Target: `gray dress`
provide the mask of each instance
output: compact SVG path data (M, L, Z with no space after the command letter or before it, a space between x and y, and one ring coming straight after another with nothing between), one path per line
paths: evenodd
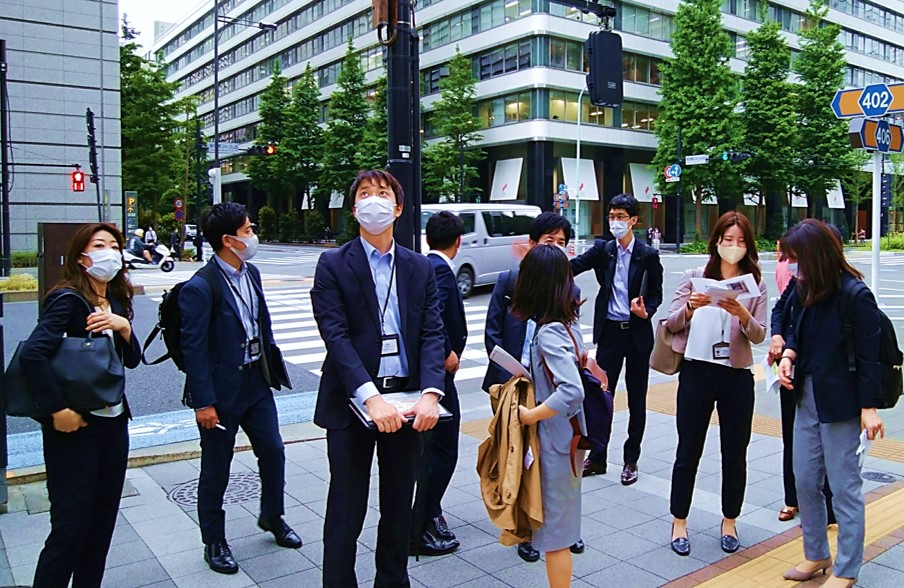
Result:
M538 423L541 490L544 525L532 534L533 547L542 552L556 551L570 547L581 538L581 451L576 458L577 476L573 475L569 453L572 431L569 421L571 416L577 415L583 433L587 433L582 410L584 395L572 340L563 323L550 323L538 328L531 345L531 372L534 380L536 400L555 410L559 414ZM584 350L581 330L574 323L571 329L581 354ZM542 356L556 383L551 382L541 362Z

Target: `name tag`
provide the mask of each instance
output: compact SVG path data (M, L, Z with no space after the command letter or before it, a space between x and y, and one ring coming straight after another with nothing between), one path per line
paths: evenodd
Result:
M395 356L400 354L399 339L399 335L395 334L391 334L389 335L383 335L382 340L381 357Z
M260 338L255 338L248 341L248 346L249 354L252 359L260 356L262 351Z
M720 343L714 344L712 349L713 355L713 360L726 360L730 359L730 343L721 342Z

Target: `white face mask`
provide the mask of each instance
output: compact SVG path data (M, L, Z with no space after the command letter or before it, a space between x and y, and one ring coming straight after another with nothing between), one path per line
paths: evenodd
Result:
M122 268L122 256L120 252L113 249L108 248L106 249L96 250L82 254L91 259L92 263L91 267L86 267L86 273L97 281L106 283L114 279Z
M377 196L370 196L359 201L355 207L355 217L362 228L368 233L372 235L379 235L391 227L395 220L395 204L390 200Z
M787 267L791 275L795 278L799 279L799 269L798 262L788 262Z
M628 221L612 220L614 221L610 221L610 229L612 233L616 239L621 239L629 233L630 229Z
M723 260L732 265L740 262L746 255L747 251L747 247L739 247L735 245L725 245L719 244L717 249L720 256Z
M230 237L241 242L246 246L242 251L232 247L229 248L241 261L248 261L256 255L259 243L259 239L257 235L253 235L252 237L241 237L230 235Z

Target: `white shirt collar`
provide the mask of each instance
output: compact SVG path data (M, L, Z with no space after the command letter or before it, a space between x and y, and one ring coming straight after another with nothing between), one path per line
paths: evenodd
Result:
M621 253L629 253L633 254L633 250L635 245L636 240L632 234L632 238L630 242L627 247L623 248L618 240L617 242L618 248Z
M445 261L454 273L455 265L452 259L445 254L441 251L435 250L431 250L428 254L436 255Z
M362 245L369 260L372 256L374 251L380 252L375 247L362 237L361 240ZM396 244L393 238L390 248L387 253L392 256L392 259L395 259L395 248ZM385 254L381 254L380 253L381 257Z

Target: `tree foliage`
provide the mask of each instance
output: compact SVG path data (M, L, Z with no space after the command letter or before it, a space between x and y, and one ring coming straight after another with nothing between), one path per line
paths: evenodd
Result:
M387 166L388 154L388 105L386 89L387 83L386 77L379 77L370 99L370 111L365 130L362 143L357 155L357 161L359 169L383 169Z
M184 106L174 99L179 83L168 82L160 63L147 60L139 55L139 47L135 41L138 33L123 16L121 30L120 60L122 168L123 190L137 190L139 195L139 211L155 225L161 214L173 208L165 198L179 193L183 156L178 144L180 125L179 118Z
M480 121L474 114L476 103L476 81L474 77L470 57L464 56L456 46L456 54L448 65L448 75L439 81L440 97L435 103L432 116L437 132L444 139L425 150L422 163L425 191L430 197L455 202L461 202L472 181L478 177L477 163L485 157L485 153L474 146L484 139L479 132L482 126Z
M821 0L813 0L805 17L804 26L799 34L801 51L795 63L795 68L802 82L798 89L797 169L795 174L799 188L808 194L809 216L819 216L828 191L837 179L847 177L855 165L847 134L847 123L836 118L830 106L836 91L844 87L844 71L846 64L844 47L838 39L841 31L841 26L824 20L829 10Z
M789 184L793 184L795 145L797 128L794 97L796 88L788 81L790 70L791 51L781 32L781 26L776 22L767 20L756 30L747 34L749 56L742 85L742 96L744 111L741 118L744 135L743 145L754 152L745 169L753 181L752 189L760 198L757 210L756 226L762 231L765 227L765 211L762 205L767 195L780 201L782 195L786 195Z
M294 184L292 173L295 163L290 153L281 145L287 136L287 131L291 99L288 92L287 81L276 66L273 71L269 85L260 97L258 110L260 118L255 141L255 145L275 144L279 146L275 154L270 156L260 155L251 157L248 164L247 173L251 180L253 188L263 191L266 195L267 204L278 211L287 211L290 207L290 197Z
M286 122L286 134L280 148L291 167L290 178L297 193L308 197L309 208L313 206L312 189L317 184L321 170L321 160L323 156L323 132L319 124L320 112L320 91L309 62L305 72L292 88L292 98L287 111Z
M319 194L326 194L319 199L327 202L318 202L318 209L327 209L330 193L335 192L346 194L358 170L357 153L363 141L368 116L368 106L365 94L365 77L361 65L359 56L355 53L353 42L349 39L346 55L338 75L338 87L331 96L329 106L329 119L324 136L324 149L319 186ZM346 197L344 205L346 210L351 210L352 200Z

